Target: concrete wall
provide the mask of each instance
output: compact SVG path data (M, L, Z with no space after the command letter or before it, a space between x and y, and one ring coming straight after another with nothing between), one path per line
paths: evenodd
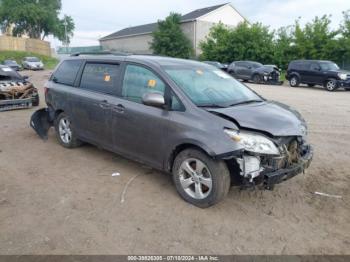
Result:
M51 56L51 50L50 43L48 42L36 39L25 38L21 38L6 36L0 36L0 51L22 51L31 52L43 55L50 56Z
M181 24L181 28L184 33L189 40L191 41L193 49L194 47L195 49L195 22L186 22Z
M199 46L201 42L206 40L206 38L209 34L210 33L210 29L215 25L215 23L203 21L197 21L196 24L196 40L195 44L196 48L195 47L196 52L196 56L200 55L202 52Z
M152 54L152 51L150 49L150 44L152 41L152 35L150 34L144 34L146 35L130 36L129 36L121 38L100 41L101 45L104 50L118 51L123 52L127 52L137 54Z

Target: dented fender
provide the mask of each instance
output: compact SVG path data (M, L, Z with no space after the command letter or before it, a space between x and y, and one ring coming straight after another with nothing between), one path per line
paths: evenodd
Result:
M30 125L35 131L39 136L41 138L44 140L48 140L48 132L52 125L53 127L54 117L54 112L48 108L43 108L39 110L38 110L31 116Z

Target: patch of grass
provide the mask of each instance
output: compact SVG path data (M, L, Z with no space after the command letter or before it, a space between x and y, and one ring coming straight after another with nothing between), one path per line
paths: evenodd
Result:
M9 59L14 60L16 60L18 64L22 64L22 61L24 57L30 56L34 56L40 58L44 64L46 70L47 69L53 69L58 64L59 60L55 58L30 52L16 51L0 51L0 61L1 63L5 60Z
M280 80L282 81L286 81L286 71L282 71L280 76Z

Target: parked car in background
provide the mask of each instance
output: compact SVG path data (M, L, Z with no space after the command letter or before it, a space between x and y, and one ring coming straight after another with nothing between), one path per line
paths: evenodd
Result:
M215 61L203 61L204 63L214 66L219 69L225 71L227 71L228 66L227 64L223 64L219 62Z
M288 67L286 78L289 82L291 87L297 87L301 84L306 84L310 87L314 87L315 85L319 85L323 86L326 90L330 91L334 91L342 86L346 89L350 89L350 72L346 71L340 69L337 64L331 61L315 60L297 60L291 62Z
M7 66L11 68L16 71L18 71L22 70L21 64L20 66L15 60L5 60L3 63L3 65Z
M245 81L251 81L257 84L262 83L276 84L280 84L284 83L280 80L280 70L278 67L270 65L264 65L260 63L251 61L238 61L230 64L227 71L233 76L238 79Z
M22 63L24 69L33 70L42 70L44 69L44 65L42 61L39 58L35 57L25 57Z
M28 81L28 77L22 76L16 71L9 67L0 64L0 112L5 111L17 109L29 108L33 106L39 106L39 96L38 91L33 84Z
M255 184L268 189L303 172L311 163L313 151L307 140L307 124L298 112L283 104L266 100L226 73L200 62L162 57L133 55L131 56L79 56L62 61L45 86L46 102L48 107L35 112L30 121L31 125L41 137L46 138L50 126L54 125L59 143L66 148L75 148L85 141L172 174L177 191L182 198L196 206L204 208L216 204L226 196L231 186L231 181L246 187L254 188Z

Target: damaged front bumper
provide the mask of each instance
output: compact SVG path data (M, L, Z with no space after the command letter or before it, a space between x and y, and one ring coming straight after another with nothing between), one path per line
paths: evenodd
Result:
M263 184L266 189L271 190L274 188L274 185L281 183L290 179L294 177L299 174L304 173L307 168L309 168L313 158L313 150L311 146L308 146L308 150L304 156L302 157L298 163L294 164L287 168L278 170L277 171L273 170L269 170L267 169L262 173L263 177Z
M313 158L313 148L309 145L303 145L300 154L297 159L290 160L290 156L288 154L274 157L254 155L248 153L244 153L239 158L235 158L240 168L241 185L243 189L252 188L256 186L261 186L265 189L269 190L273 190L275 185L291 179L299 174L304 173L307 168L309 168Z

